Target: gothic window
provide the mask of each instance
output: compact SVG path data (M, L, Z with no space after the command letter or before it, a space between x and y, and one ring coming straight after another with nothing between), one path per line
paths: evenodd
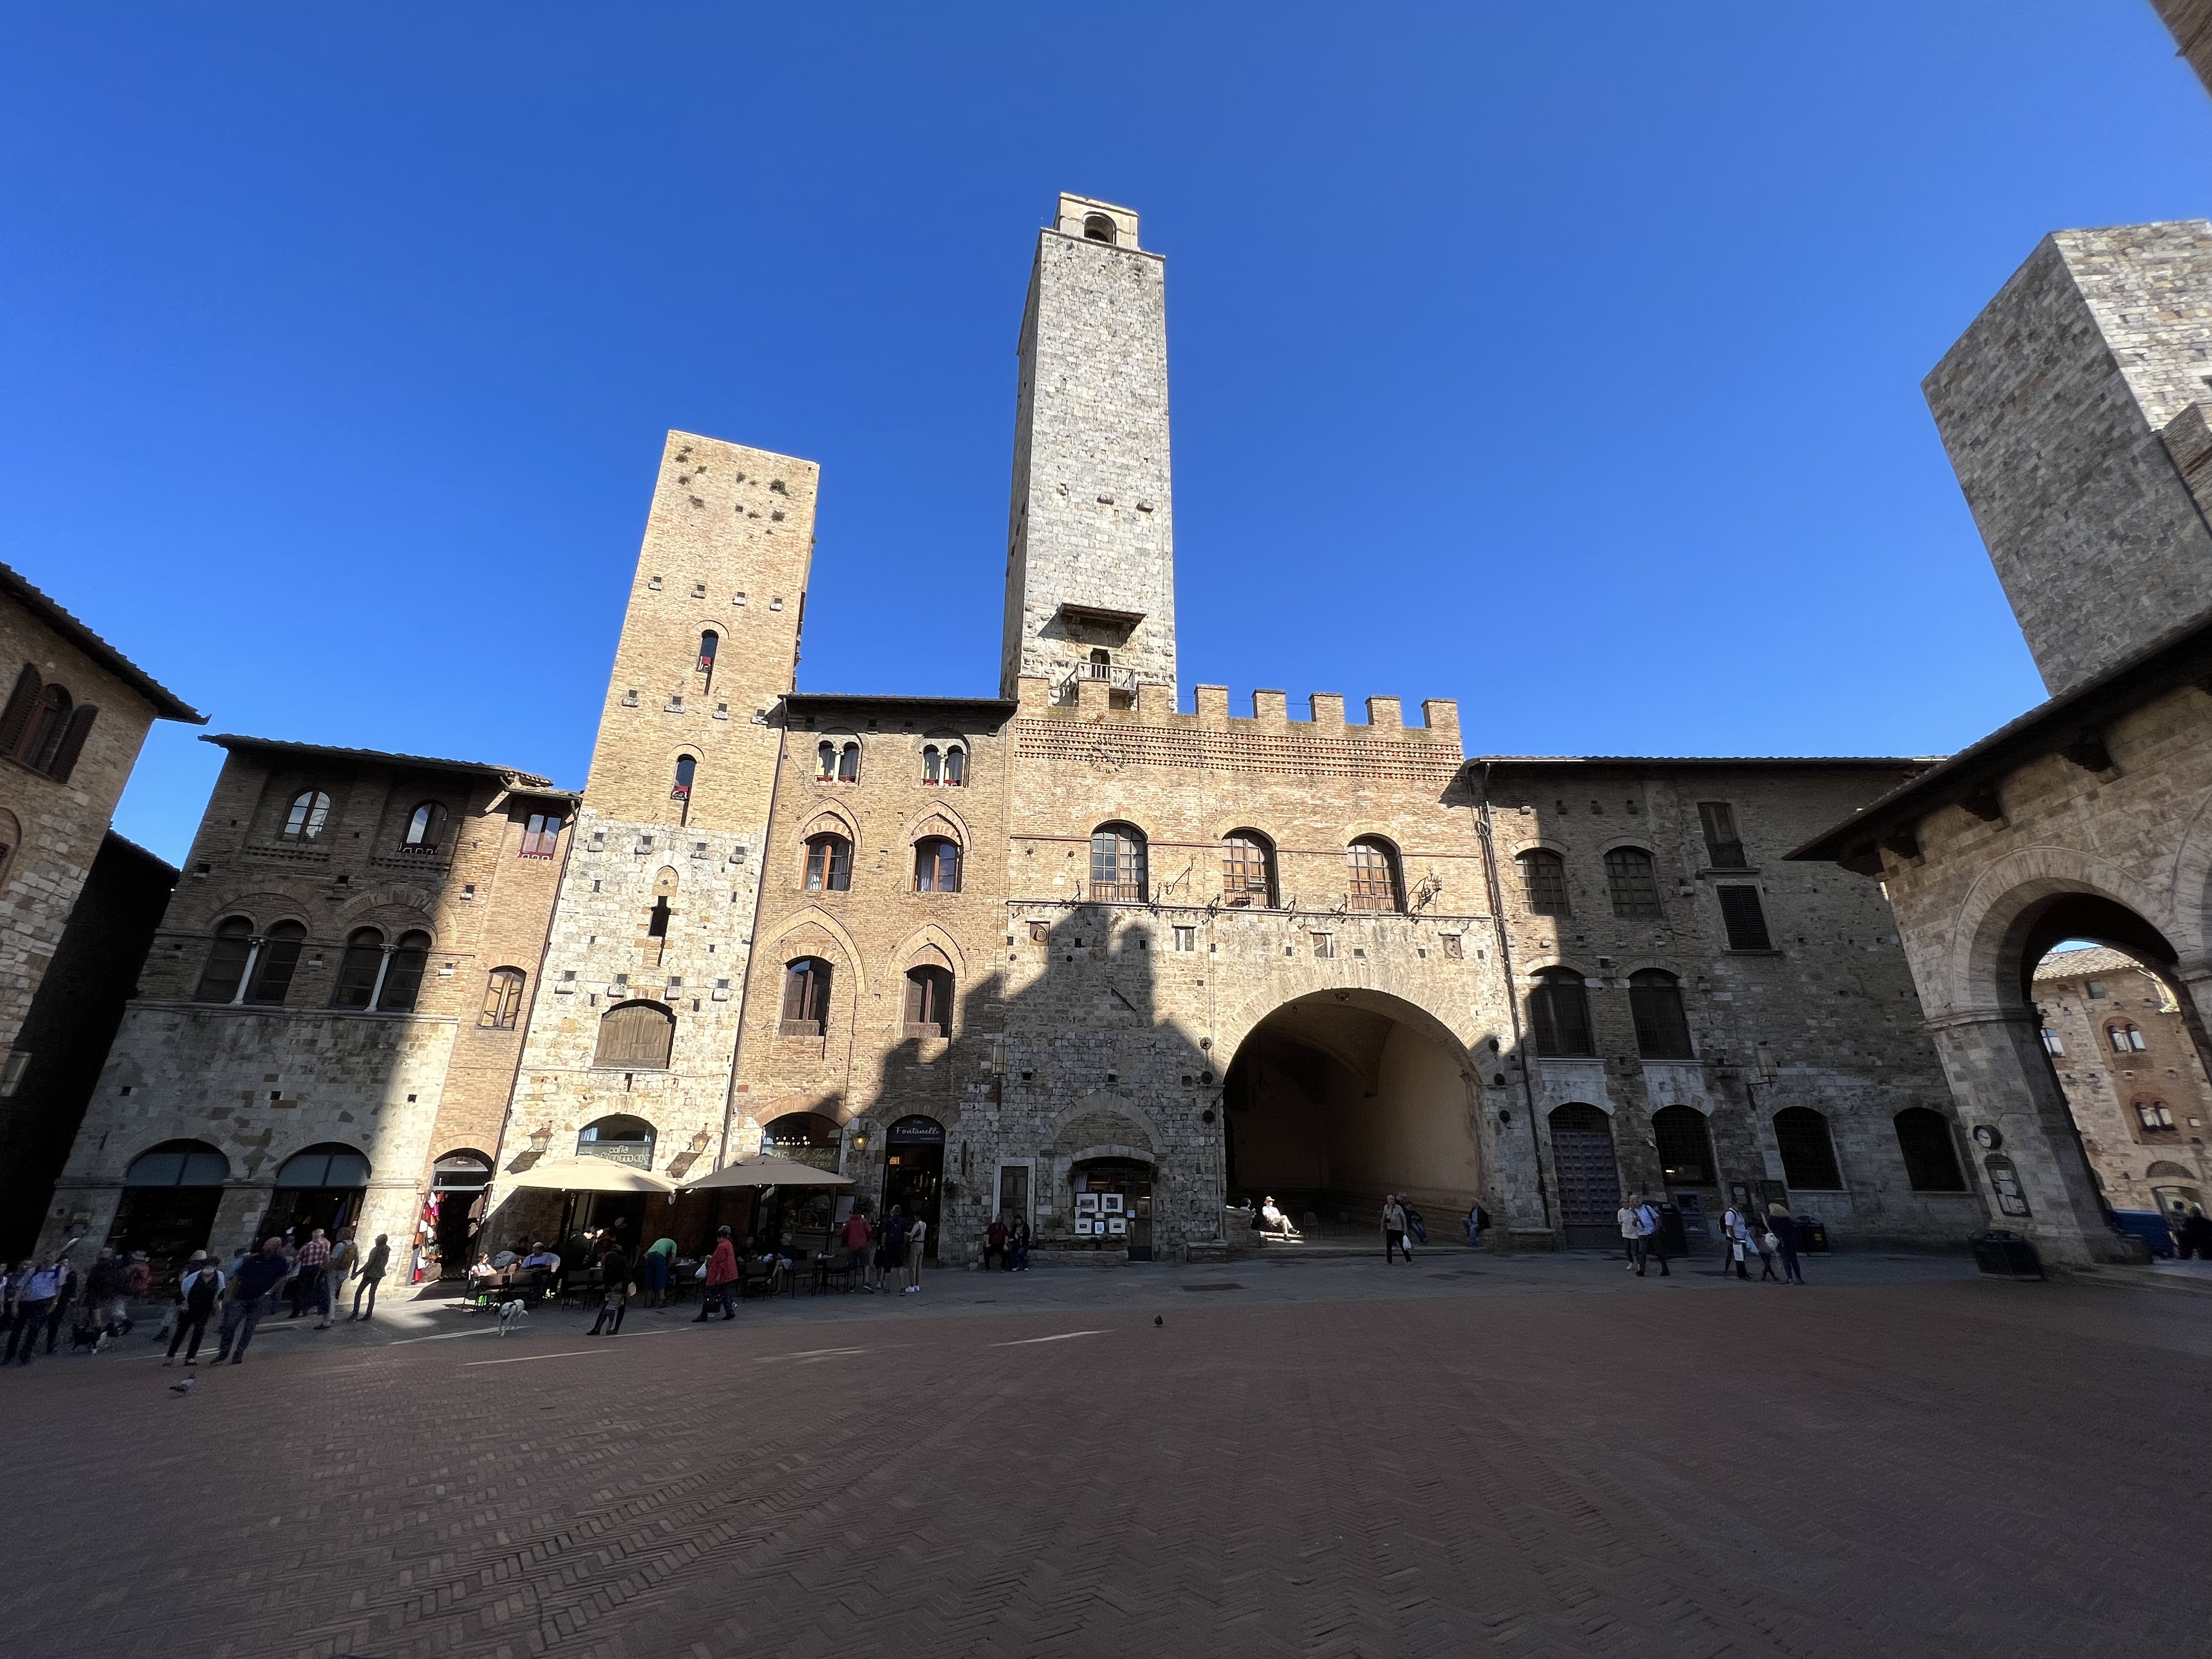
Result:
M833 974L832 964L823 959L806 956L787 963L779 1034L788 1036L817 1037L824 1035Z
M1084 219L1083 234L1086 240L1114 246L1117 242L1117 232L1115 223L1110 216L1102 213L1093 213Z
M417 930L402 933L385 971L384 983L375 1003L379 1011L389 1012L411 1012L415 1010L432 939L428 933Z
M194 996L198 1001L210 1003L230 1003L236 999L252 951L252 923L248 918L234 916L223 919L216 927L214 942Z
M1967 1188L1949 1122L1941 1113L1927 1108L1912 1107L1898 1113L1893 1122L1912 1191L1965 1192Z
M1354 910L1399 912L1406 908L1395 849L1379 837L1360 837L1349 845L1346 853L1350 908Z
M673 1012L663 1005L648 1000L619 1003L602 1016L593 1062L594 1066L624 1069L661 1070L669 1066L676 1021Z
M1710 867L1718 869L1742 869L1749 866L1732 805L1726 802L1698 802L1700 822L1708 855Z
M274 1006L284 1003L306 936L306 927L296 921L283 921L272 926L262 941L245 1000L246 1003Z
M1243 829L1233 831L1224 839L1223 849L1223 887L1224 902L1231 906L1270 908L1276 906L1274 855L1272 842L1255 830Z
M710 676L714 667L719 642L718 634L712 629L702 631L700 641L697 662L697 672Z
M1623 847L1607 852L1604 860L1613 914L1617 919L1663 919L1663 911L1656 883L1652 855L1640 848Z
M1541 970L1529 994L1531 1024L1537 1055L1543 1058L1589 1057L1595 1054L1586 986L1582 975L1564 968Z
M334 985L331 1005L334 1008L366 1010L373 1005L384 961L384 936L377 928L366 927L356 930L349 936Z
M520 856L526 858L551 859L556 855L559 836L566 823L561 815L539 812L529 814L521 840Z
M1095 830L1091 838L1091 871L1089 896L1095 900L1143 902L1146 896L1146 839L1141 831L1127 823L1109 823Z
M1630 975L1630 1006L1641 1057L1652 1060L1687 1060L1694 1058L1680 982L1674 975L1660 969L1638 970Z
M478 1023L480 1028L494 1030L514 1030L518 1023L527 975L519 968L504 967L494 969L488 977L486 993Z
M1520 874L1523 896L1529 915L1563 917L1571 915L1565 872L1565 861L1559 854L1545 849L1533 849L1518 854L1516 860Z
M1723 884L1716 889L1729 950L1764 951L1773 949L1758 888L1750 885Z
M438 802L424 802L417 806L411 814L403 837L401 851L407 854L427 855L434 854L441 843L447 815L447 808Z
M326 825L331 803L328 794L314 790L307 790L295 796L289 808L283 832L286 840L313 841L318 838Z
M915 845L915 890L918 892L952 893L959 891L959 848L949 838L933 836L922 839Z
M905 1021L909 1036L941 1036L949 1035L954 980L948 968L934 965L921 965L909 969L906 975Z
M2134 1109L2141 1127L2145 1131L2152 1133L2172 1133L2177 1127L2173 1115L2166 1103L2161 1101L2136 1102Z
M1772 1123L1787 1186L1794 1190L1840 1190L1843 1187L1826 1115L1808 1108L1791 1107L1775 1113Z
M1711 1185L1716 1183L1709 1124L1704 1114L1693 1107L1677 1105L1660 1109L1652 1115L1652 1127L1665 1182L1670 1185Z
M807 890L842 891L849 890L852 845L843 836L824 832L807 840L805 884Z
M2130 1022L2110 1023L2106 1029L2111 1048L2117 1054L2143 1051L2146 1048L2145 1039L2139 1027Z

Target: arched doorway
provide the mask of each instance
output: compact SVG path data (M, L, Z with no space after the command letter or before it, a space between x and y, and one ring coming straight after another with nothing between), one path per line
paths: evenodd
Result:
M1465 1048L1440 1021L1410 1002L1371 989L1320 992L1287 1002L1258 1023L1240 1043L1224 1079L1229 1194L1237 1202L1271 1195L1297 1221L1310 1212L1323 1224L1370 1232L1384 1193L1400 1193L1426 1216L1432 1237L1448 1237L1486 1186Z
M370 1163L358 1149L341 1143L321 1143L289 1157L277 1170L273 1196L262 1228L263 1236L291 1229L303 1240L311 1229L320 1228L334 1239L337 1230L356 1218L370 1177Z
M462 1278L472 1256L471 1242L482 1218L479 1207L492 1173L492 1158L478 1152L465 1149L451 1152L435 1160L433 1167L432 1190L426 1205L433 1225L443 1279Z
M939 1219L945 1138L944 1126L933 1117L913 1114L893 1121L886 1135L886 1163L881 1216L887 1218L893 1205L900 1206L908 1217L921 1216L926 1222L925 1257L935 1260L939 1250Z
M124 1255L142 1249L148 1252L154 1285L161 1286L192 1251L206 1246L230 1170L223 1152L203 1141L182 1139L161 1142L137 1156L125 1171L123 1197L106 1242Z
M1595 1105L1576 1103L1561 1105L1550 1113L1549 1125L1565 1249L1612 1249L1620 1243L1618 1214L1623 1197L1609 1117Z

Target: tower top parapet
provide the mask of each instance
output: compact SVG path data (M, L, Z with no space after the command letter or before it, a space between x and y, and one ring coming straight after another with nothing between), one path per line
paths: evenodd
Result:
M1064 191L1060 197L1053 228L1063 234L1106 245L1133 250L1139 249L1138 214L1135 210Z

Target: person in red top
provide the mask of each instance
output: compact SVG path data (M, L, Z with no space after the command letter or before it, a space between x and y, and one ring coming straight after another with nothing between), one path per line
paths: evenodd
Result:
M717 1241L708 1262L702 1310L692 1323L707 1322L717 1303L726 1322L734 1318L734 1301L739 1270L729 1226L719 1228Z
M984 1267L988 1272L995 1254L1002 1269L1011 1269L1012 1262L1008 1248L1009 1231L1002 1216L994 1216L987 1228Z
M865 1273L872 1229L865 1213L857 1206L840 1230L840 1236L848 1252L848 1290L861 1281Z

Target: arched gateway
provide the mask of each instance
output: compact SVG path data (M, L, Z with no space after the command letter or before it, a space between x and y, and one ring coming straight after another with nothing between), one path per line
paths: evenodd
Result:
M1431 1230L1451 1229L1486 1187L1472 1059L1458 1038L1436 1016L1402 999L1366 988L1316 992L1285 1003L1253 1026L1232 1057L1224 1080L1228 1191L1234 1200L1272 1194L1294 1218L1310 1210L1329 1224L1342 1216L1360 1225L1375 1218L1383 1193L1402 1193L1427 1216Z

